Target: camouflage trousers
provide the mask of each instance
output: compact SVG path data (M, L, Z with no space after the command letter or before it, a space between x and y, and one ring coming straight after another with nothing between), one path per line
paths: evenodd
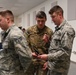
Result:
M27 75L23 72L25 71L19 71L13 72L15 71L10 71L6 70L8 71L2 70L0 70L0 75Z
M51 71L49 69L47 75L68 75L68 73L67 72L61 73L62 72Z
M42 70L43 66L39 64L35 64L35 66L32 62L28 69L26 73L26 75L47 75L47 70L43 70L43 68Z

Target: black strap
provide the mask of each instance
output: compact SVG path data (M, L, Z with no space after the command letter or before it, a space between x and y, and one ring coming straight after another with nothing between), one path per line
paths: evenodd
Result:
M10 30L7 32L5 32L3 39L4 41L5 39L10 31Z

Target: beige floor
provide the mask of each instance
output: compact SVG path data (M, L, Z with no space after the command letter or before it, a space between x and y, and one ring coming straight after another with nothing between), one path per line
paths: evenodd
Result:
M69 71L68 75L76 75L76 63L72 62L71 62Z

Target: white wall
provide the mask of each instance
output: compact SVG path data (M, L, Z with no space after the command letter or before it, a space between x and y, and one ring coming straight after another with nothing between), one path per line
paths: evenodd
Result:
M42 7L45 7L45 12L47 15L47 20L46 24L47 26L52 28L54 31L54 27L55 27L51 21L50 15L48 14L48 10L49 11L51 7L51 3L58 1L57 2L57 4L61 6L65 12L64 11L64 16L67 20L67 0L62 0L64 1L61 0L48 0L43 3L34 8L32 8L32 9L17 17L18 18L17 21L18 22L17 25L19 26L23 25L21 26L26 28L26 29L30 26L34 25L33 24L33 12L36 11L36 13L40 10L41 10ZM28 23L27 15L30 14L30 22L29 20L30 24L28 27Z
M45 2L41 4L34 8L32 8L32 9L17 17L17 24L18 26L22 25L23 28L24 26L27 30L28 27L33 25L33 13L34 11L39 12L37 11L42 10L40 9L44 7L45 8L45 12L47 16L47 20L46 25L52 29L53 29L53 31L55 26L51 20L50 15L48 13L49 9L50 11L51 5L52 3L57 1L57 4L61 6L63 8L64 12L64 18L67 20L68 16L67 18L68 10L67 11L68 7L68 1L70 0L46 0ZM76 53L76 38L75 38L73 47L72 53L71 60L76 62L76 54L74 53L73 52L74 50ZM73 21L68 21L73 27L75 29L76 29L76 25L74 24L76 24L76 20L71 20ZM27 15L30 14L30 20L28 20ZM31 25L28 25L28 23L29 21L30 23L29 24Z
M75 33L75 39L74 40L72 52L71 56L71 60L75 62L76 62L76 35ZM68 21L70 25L71 24L72 27L74 28L76 34L76 31L76 20L71 20L73 21Z

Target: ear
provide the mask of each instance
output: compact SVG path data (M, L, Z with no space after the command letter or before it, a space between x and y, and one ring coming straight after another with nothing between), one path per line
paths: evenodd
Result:
M46 20L44 21L47 21L47 17Z
M6 17L8 24L10 21L9 17L8 16L7 19Z

